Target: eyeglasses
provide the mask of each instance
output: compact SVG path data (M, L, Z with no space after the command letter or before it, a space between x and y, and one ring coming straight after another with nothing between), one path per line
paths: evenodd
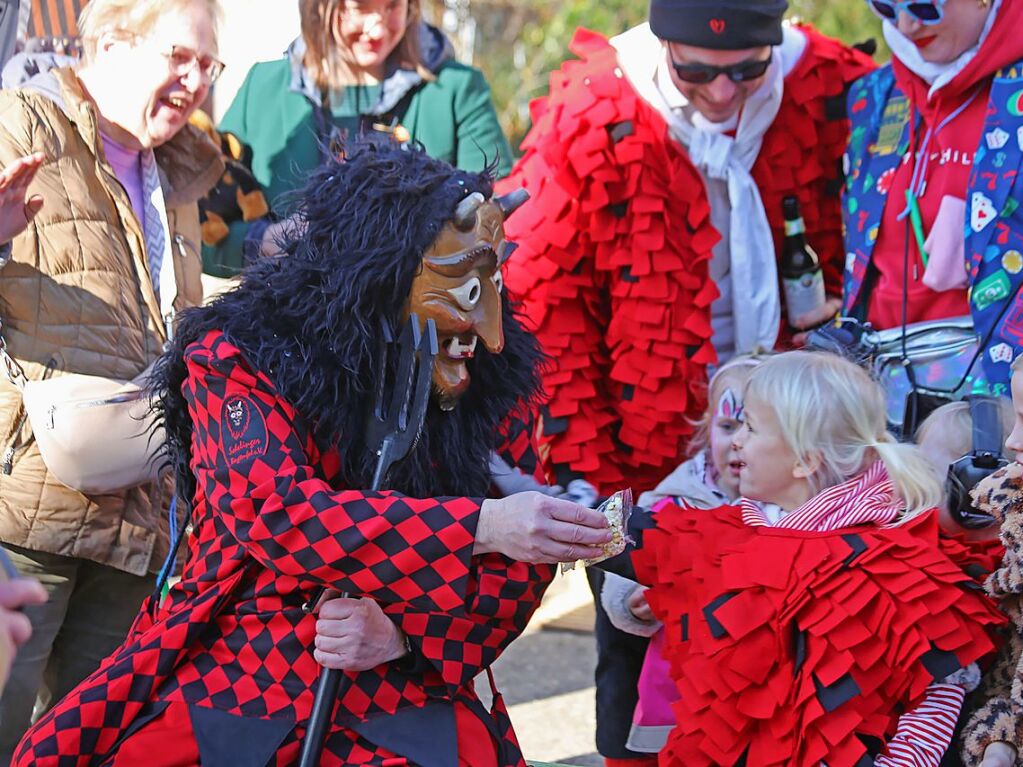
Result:
M178 77L185 77L197 68L206 81L211 85L221 76L225 64L212 56L201 56L187 47L175 45L169 51L162 54L167 59L171 73Z
M354 5L345 5L340 12L343 20L356 27L365 27L371 18L375 18L375 23L388 22L393 14L399 11L407 0L389 0L384 7L376 9L364 8Z
M904 12L924 25L935 25L942 22L944 15L943 10L944 0L935 0L931 2L920 2L916 0L870 0L873 10L884 19L895 22L900 12Z
M744 82L759 79L765 75L773 59L773 53L765 60L749 61L727 66L718 66L696 63L689 63L681 64L676 61L669 45L668 47L669 57L676 74L680 80L693 84L707 84L712 82L720 75L724 75L734 83Z

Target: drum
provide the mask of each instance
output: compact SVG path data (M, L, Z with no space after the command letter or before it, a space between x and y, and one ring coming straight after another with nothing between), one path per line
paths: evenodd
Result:
M807 339L807 348L841 354L869 369L885 390L888 427L897 436L910 440L920 421L936 406L972 395L990 394L990 388L985 378L981 359L977 353L979 341L970 316L915 323L905 327L905 334L901 327L878 331L852 318L844 318L811 331ZM913 374L911 378L903 359L903 337L906 361ZM915 422L905 424L907 411Z
M936 399L958 400L972 394L989 394L990 390L984 375L982 361L977 353L979 341L970 316L910 324L905 328L905 352L915 377L917 392L926 395L937 395ZM871 331L867 334L872 347L871 368L886 392L886 406L890 428L895 434L902 434L907 398L914 389L903 361L903 329L899 327L880 331Z

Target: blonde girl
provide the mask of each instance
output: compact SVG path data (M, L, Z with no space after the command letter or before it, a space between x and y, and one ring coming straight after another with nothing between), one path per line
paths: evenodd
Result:
M886 474L892 489L891 506L882 523L904 519L936 507L942 499L941 477L916 446L898 443L886 428L883 389L861 368L837 355L818 352L789 352L768 361L751 376L745 394L746 423L734 441L740 463L739 488L743 496L778 508L770 513L780 519L821 492L873 469L871 476ZM836 522L856 522L843 516Z
M949 743L965 694L979 679L975 662L994 648L986 630L1001 620L989 601L962 586L968 579L940 546L935 508L942 496L941 479L915 446L898 444L886 430L883 392L861 367L832 354L797 351L770 358L751 370L743 395L743 422L732 442L731 460L737 461L739 502L708 513L667 504L655 517L657 529L648 531L634 561L655 615L665 622L665 654L681 696L672 709L677 723L659 757L661 766L744 763L749 767L783 764L805 767L855 765L937 765Z

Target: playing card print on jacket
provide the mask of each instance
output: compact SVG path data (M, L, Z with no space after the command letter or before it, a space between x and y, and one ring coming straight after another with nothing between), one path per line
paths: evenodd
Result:
M985 341L982 370L974 368L974 375L983 375L992 394L1007 394L1010 364L1023 343L1023 214L1019 202L1023 189L1017 181L1023 161L1023 61L998 71L991 83L984 123L965 194L964 265L969 281L969 308L979 337ZM869 298L870 264L888 194L883 179L892 174L909 149L912 106L897 86L890 65L859 80L850 91L848 105L853 128L847 158L847 186L843 204L847 255L843 312L858 315L864 313Z

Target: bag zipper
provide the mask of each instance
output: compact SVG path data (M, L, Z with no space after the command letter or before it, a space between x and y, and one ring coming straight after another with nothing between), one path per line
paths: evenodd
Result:
M182 235L180 234L175 234L173 238L174 241L177 246L182 259L186 259L192 256L200 257L200 253L193 243Z
M28 417L27 412L22 414L12 435L12 441L5 450L0 465L0 470L4 475L8 476L12 475L14 459L18 451L26 448L29 443L22 445L20 443L19 437L27 421Z
M11 442L4 451L0 467L0 471L3 475L10 476L13 471L14 458L19 450L24 450L33 442L34 436L23 444L20 444L20 436L23 431L28 420L28 414L23 404L20 410L21 416L10 436ZM48 380L57 367L57 361L52 357L48 362L41 376L41 380ZM52 423L54 407L51 407L49 415Z

